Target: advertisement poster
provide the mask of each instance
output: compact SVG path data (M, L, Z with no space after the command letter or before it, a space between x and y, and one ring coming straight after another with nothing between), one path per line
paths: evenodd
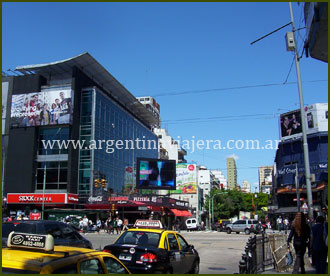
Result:
M11 113L11 123L12 127L14 124L18 127L24 127L48 125L70 124L72 121L73 105L72 90L53 90L55 91L42 92L14 95L12 96Z
M305 107L305 111L306 117L305 116L306 124L306 135L310 134L315 133L322 131L328 131L328 103L319 103L311 105ZM302 121L301 114L300 110L294 110L296 111L291 111L280 115L280 135L282 140L291 139L291 138L300 137L302 134Z
M196 164L182 163L176 165L176 180L177 188L174 192L173 190L172 193L183 194L196 194L197 192L197 168Z

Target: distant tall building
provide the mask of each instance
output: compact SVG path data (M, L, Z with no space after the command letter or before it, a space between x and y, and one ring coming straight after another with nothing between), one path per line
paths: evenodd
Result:
M155 100L155 99L149 96L145 97L137 97L137 99L141 104L145 106L148 111L149 109L149 111L153 117L157 119L157 124L156 122L155 127L160 127L161 118L160 115L160 106Z
M249 180L243 180L241 187L241 191L248 193L252 192L251 191L251 186L249 182L247 181Z
M270 194L270 189L272 186L272 182L273 166L261 166L263 167L259 167L259 191L263 193L266 193Z
M235 189L237 186L237 169L235 159L231 157L230 157L226 159L227 161L227 181L228 189Z
M225 189L229 188L227 186L227 180L222 172L223 171L217 170L213 170L210 172L214 175L215 179L219 182L219 188L221 189Z

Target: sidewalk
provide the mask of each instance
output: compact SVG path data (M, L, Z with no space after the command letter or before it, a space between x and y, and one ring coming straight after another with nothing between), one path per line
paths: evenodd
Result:
M311 266L310 262L308 257L307 256L306 258L307 254L305 254L305 268L306 274L316 274L316 272L315 268ZM260 274L292 274L293 268L293 266L291 266L287 271L281 272L277 272L274 268L270 269L268 269ZM328 274L328 269L327 267L327 273L325 274Z

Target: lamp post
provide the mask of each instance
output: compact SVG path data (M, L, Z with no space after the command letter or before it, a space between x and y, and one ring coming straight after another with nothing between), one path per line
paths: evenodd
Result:
M294 19L292 7L292 3L289 1L289 5L291 20L292 30L294 42L294 49L296 69L296 73L298 82L298 87L300 104L300 108L302 128L302 139L303 143L304 161L305 168L306 188L307 192L308 210L309 219L313 219L313 203L312 196L311 179L310 172L309 155L307 138L306 131L307 127L306 124L304 106L301 79L299 60L297 49L296 37L295 33L296 31L294 23Z
M45 196L44 198L45 194L46 180L46 175L47 163L45 160L44 171L43 186L43 194L42 207L41 220L44 220L44 212Z

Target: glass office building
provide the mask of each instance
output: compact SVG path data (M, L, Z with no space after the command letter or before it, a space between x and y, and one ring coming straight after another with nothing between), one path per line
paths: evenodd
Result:
M125 194L127 186L133 183L127 183L127 168L135 168L136 158L140 157L157 158L158 154L157 143L157 137L145 126L121 107L96 88L83 89L81 104L80 141L86 141L86 145L90 148L80 150L79 163L79 193L81 196L86 195L90 195L93 188L93 179L103 179L107 180L107 187L117 194ZM136 143L133 143L138 138L141 140L137 148ZM146 142L144 148L142 140Z
M63 202L67 205L69 194L79 195L79 204L86 204L91 196L95 196L95 191L100 192L94 185L94 180L106 179L106 188L117 194L131 194L135 188L134 169L137 157L158 158L158 137L152 133L152 129L157 123L157 119L124 87L99 63L88 53L84 53L75 57L60 61L44 64L21 66L14 69L22 74L12 77L12 84L7 92L12 95L8 102L8 115L4 122L9 126L7 157L4 167L5 174L4 189L4 195L19 193L30 198L37 194L66 194L67 198ZM137 139L151 142L145 148L143 144L129 143L124 141L133 141ZM51 147L46 148L42 140L49 141L58 141ZM69 141L73 141L67 148L58 146ZM108 202L108 197L102 192L104 202ZM70 202L76 204L77 200Z

